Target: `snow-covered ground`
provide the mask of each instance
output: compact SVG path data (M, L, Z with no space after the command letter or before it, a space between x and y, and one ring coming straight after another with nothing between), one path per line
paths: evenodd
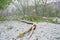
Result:
M23 32L29 29L32 25L31 25L17 21L5 21L1 22L0 20L0 40L27 40L28 37L26 33L26 37L25 35L24 37L20 39L16 39L16 37L18 34ZM56 24L44 22L39 22L37 25L37 27L35 31L34 30L32 37L28 40L60 40L60 24Z

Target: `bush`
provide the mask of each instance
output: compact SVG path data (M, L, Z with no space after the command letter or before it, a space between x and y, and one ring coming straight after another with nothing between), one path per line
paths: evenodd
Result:
M6 19L4 16L0 16L0 21L5 21Z
M48 22L55 23L57 23L56 20L54 22L52 18L47 17Z
M41 17L37 15L30 15L22 17L23 20L26 20L35 22L39 22Z

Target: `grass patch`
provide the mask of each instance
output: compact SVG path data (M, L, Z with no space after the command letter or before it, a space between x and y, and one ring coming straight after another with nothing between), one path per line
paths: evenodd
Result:
M32 15L30 16L26 16L22 17L22 20L26 20L34 22L40 22L41 20L40 21L41 17L36 15Z
M8 19L5 17L0 15L0 21L7 21L5 20L10 21L18 21L25 20L34 22L38 23L39 22L48 22L57 24L57 23L56 19L54 22L53 19L55 18L49 17L44 18L35 14L31 14L33 15L21 16L16 16L12 18L14 19Z
M47 19L47 23L48 22L57 24L57 20L54 21L53 19L55 18L47 17L46 21Z
M56 19L54 22L52 17L41 18L43 17L36 15L32 15L30 16L26 16L22 17L23 21L24 19L28 21L37 22L37 23L40 22L48 22L57 24L57 23Z

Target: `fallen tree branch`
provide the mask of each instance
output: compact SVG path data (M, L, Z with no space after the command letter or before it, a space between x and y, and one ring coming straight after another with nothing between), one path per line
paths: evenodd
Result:
M22 20L21 22L33 25L35 23L27 21L25 21L27 20Z

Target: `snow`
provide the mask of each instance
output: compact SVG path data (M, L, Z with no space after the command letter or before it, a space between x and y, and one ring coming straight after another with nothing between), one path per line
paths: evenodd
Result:
M28 40L28 35L27 34L22 38L16 39L16 37L18 34L23 32L29 29L32 25L31 25L24 23L23 23L19 21L5 21L1 22L0 20L0 40L16 40L14 39L19 40ZM60 40L60 24L56 24L44 22L39 22L37 25L37 27L35 31L34 30L33 34L29 40L38 40L36 39L41 40Z

